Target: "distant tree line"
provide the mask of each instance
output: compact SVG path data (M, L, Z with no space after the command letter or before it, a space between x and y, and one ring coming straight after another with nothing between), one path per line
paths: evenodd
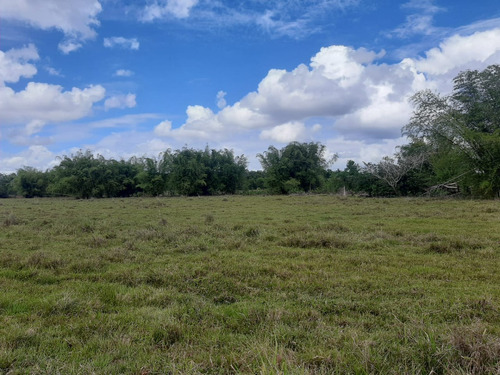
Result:
M384 157L379 163L365 163L361 166L350 159L344 169L330 170L330 166L337 156L327 159L325 146L320 143L305 143L293 142L280 149L270 145L267 151L257 155L263 171L248 171L246 156L235 156L232 150L194 149L167 150L156 158L146 157L118 161L84 151L61 158L58 165L44 172L27 166L10 175L0 174L0 197L19 196L29 197L62 196L89 198L174 195L193 196L247 193L285 194L316 192L322 193L361 194L367 196L417 196L425 194L457 194L481 197L500 197L500 65L493 65L482 71L466 71L456 75L453 93L445 97L427 90L416 93L412 98L415 108L412 118L402 131L410 139L410 143L400 147L395 155Z

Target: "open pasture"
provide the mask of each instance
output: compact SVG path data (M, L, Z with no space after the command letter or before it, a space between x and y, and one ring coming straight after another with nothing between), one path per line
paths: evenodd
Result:
M500 201L401 199L371 199L312 196L104 199L100 200L12 199L0 200L0 374L304 374L500 374Z

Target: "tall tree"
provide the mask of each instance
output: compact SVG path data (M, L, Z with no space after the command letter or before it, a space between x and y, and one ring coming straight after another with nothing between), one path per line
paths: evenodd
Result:
M443 174L443 179L461 176L460 185L474 194L480 194L484 196L500 196L500 65L492 65L482 71L467 71L459 73L454 80L454 89L450 95L441 96L428 90L416 93L412 99L416 107L410 122L403 129L403 133L413 141L423 141L431 147L433 155L431 159L437 175Z

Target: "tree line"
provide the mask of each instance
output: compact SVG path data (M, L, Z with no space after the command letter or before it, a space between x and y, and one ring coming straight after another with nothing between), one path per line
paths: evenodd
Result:
M341 189L357 193L363 192L369 195L384 195L389 191L383 183L351 160L344 171L333 171L327 168L335 158L325 159L325 146L320 143L304 143L292 142L280 150L271 145L268 150L258 155L263 171L248 171L246 156L235 156L232 150L216 150L207 148L203 150L187 148L173 151L168 150L156 157L131 158L127 160L106 159L101 155L95 155L90 151L80 151L73 155L61 157L58 165L49 170L43 171L30 167L21 168L15 173L7 175L0 174L0 197L18 196L29 197L43 197L68 196L82 199L139 196L200 196L234 194L286 194L310 192L336 192Z
M396 154L385 157L377 163L364 163L360 166L350 159L343 170L329 168L336 157L326 158L326 147L320 143L305 143L293 142L280 149L270 145L267 151L257 155L262 167L262 171L248 171L245 155L235 156L233 150L193 149L167 150L156 158L146 157L123 160L106 159L89 151L81 151L73 155L61 157L58 165L44 172L27 166L10 175L0 174L0 197L19 195L26 197L67 196L86 198L174 195L191 196L249 193L289 194L306 192L363 194L369 196L416 196L426 194L456 194L481 197L500 197L500 65L492 65L482 71L464 71L455 76L453 93L446 96L427 90L416 93L411 99L415 107L413 115L402 131L410 141L408 145L400 146Z

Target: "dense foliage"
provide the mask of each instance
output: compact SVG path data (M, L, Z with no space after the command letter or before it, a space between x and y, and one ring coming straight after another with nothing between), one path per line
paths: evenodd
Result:
M325 157L325 146L319 143L303 143L293 142L280 150L271 145L265 153L257 155L266 174L267 184L271 192L281 194L294 193L302 191L308 192L319 188L322 184L323 173L328 163Z
M202 195L233 194L242 189L246 170L246 160L244 156L235 157L231 150L197 150L185 148L174 151L168 150L157 158L132 158L127 161L107 159L100 155L95 156L89 151L82 151L70 156L64 156L58 165L51 170L44 172L31 168L20 169L16 175L0 176L0 196L4 197L14 193L27 197L44 196L72 196L78 198L124 197L142 195L154 196L163 195Z
M454 79L454 90L449 96L443 96L427 90L416 93L412 98L416 108L410 121L403 129L403 133L410 139L410 143L400 147L396 155L383 157L379 163L365 163L362 167L350 159L344 169L334 171L327 169L336 156L327 161L325 146L320 143L305 143L293 142L280 149L273 146L257 156L262 166L263 171L248 171L246 156L235 156L232 150L196 149L167 150L156 158L146 157L118 161L84 151L61 158L59 165L45 172L29 167L19 169L16 174L0 175L0 198L18 194L25 197L46 196L72 196L77 198L176 195L190 196L247 193L261 193L282 194L317 192L366 195L371 196L416 196L426 194L440 194L459 193L463 195L490 197L500 196L500 65L493 65L482 71L464 71Z

